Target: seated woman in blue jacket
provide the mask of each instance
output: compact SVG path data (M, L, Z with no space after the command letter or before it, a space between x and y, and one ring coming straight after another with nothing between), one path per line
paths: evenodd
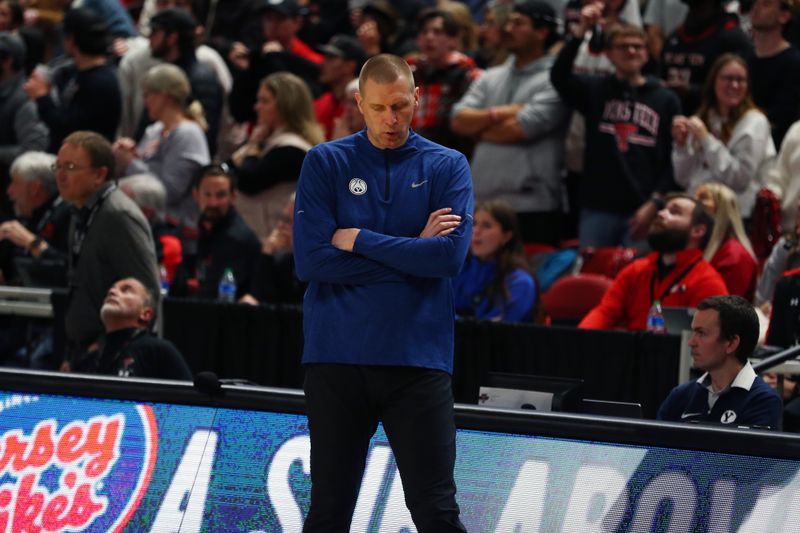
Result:
M459 274L453 281L455 309L459 316L469 316L477 319L508 322L532 321L538 297L537 284L528 266L515 211L505 202L497 200L479 204L475 210L470 252Z

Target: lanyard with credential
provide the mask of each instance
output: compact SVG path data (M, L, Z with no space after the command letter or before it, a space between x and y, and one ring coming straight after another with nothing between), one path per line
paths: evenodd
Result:
M85 239L97 213L100 208L109 195L116 189L116 184L112 184L109 188L105 190L101 196L90 210L85 223L80 223L76 224L73 232L72 253L72 265L76 262L79 256Z
M48 209L47 209L38 222L35 228L35 232L34 232L37 236L41 236L42 232L50 221L51 218L55 210L63 201L59 195L53 202Z
M655 298L655 290L656 278L658 274L658 268L651 274L650 293L650 298L651 304L657 300L663 303L663 298L667 296L672 290L699 262L703 258L699 257L694 261L685 269L677 275L661 294L659 298Z

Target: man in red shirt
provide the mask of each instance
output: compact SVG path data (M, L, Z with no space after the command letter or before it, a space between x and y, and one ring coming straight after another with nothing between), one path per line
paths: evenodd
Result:
M324 56L320 72L319 81L330 89L317 98L314 104L317 121L324 127L326 140L331 140L336 118L340 118L345 110L346 99L348 98L347 87L350 82L357 77L361 67L367 58L366 53L358 40L348 35L341 34L333 36L328 44L318 47Z
M645 330L648 312L654 301L659 300L663 306L694 307L706 297L729 294L724 281L709 263L702 259L703 252L713 229L714 220L706 209L692 197L682 194L675 194L667 197L665 205L658 213L649 230L648 241L654 252L633 262L620 272L598 306L593 309L578 326L587 329L606 329L621 328L631 330Z

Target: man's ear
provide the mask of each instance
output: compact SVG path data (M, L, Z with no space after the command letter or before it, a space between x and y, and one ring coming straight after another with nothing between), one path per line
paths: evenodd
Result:
M739 335L734 335L732 338L727 340L726 354L731 354L735 353L738 349L741 342L741 339Z
M98 173L98 185L102 185L104 183L108 181L113 178L109 174L109 168L105 166L101 166L96 169Z
M703 238L706 234L708 230L708 226L705 224L697 224L690 227L690 234L689 232L690 239L695 241L699 243Z
M152 321L154 316L154 312L153 308L145 306L142 310L139 315L139 322L141 326L145 326L149 325Z
M357 106L361 114L363 115L364 113L362 106L362 97L360 91L356 91L354 94L355 99L357 104Z

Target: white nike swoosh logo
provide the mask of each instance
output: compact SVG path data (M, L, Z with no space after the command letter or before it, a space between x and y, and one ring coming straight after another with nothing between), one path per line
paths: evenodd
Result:
M424 180L424 181L417 183L412 182L411 187L413 188L417 188L423 185L428 182L428 180Z
M704 414L703 412L698 412L694 413L682 413L681 415L681 419L685 419L687 418L696 416L700 416Z

